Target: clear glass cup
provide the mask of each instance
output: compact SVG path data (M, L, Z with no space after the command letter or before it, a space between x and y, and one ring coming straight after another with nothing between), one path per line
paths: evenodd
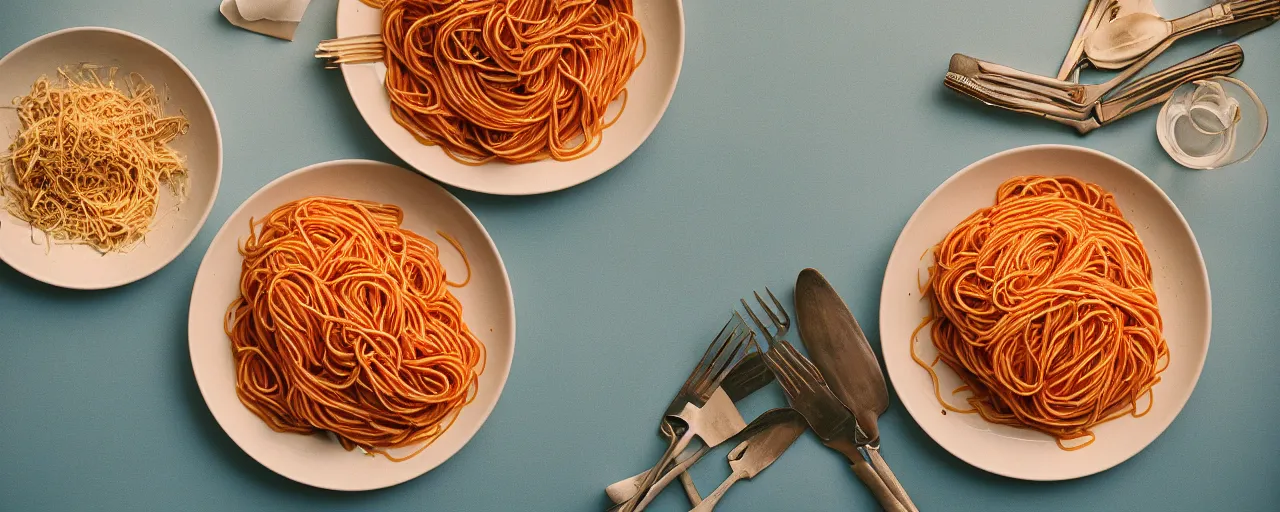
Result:
M1163 148L1178 163L1192 169L1215 169L1245 161L1259 148L1267 132L1268 120L1267 112L1259 97L1244 83L1232 77L1220 77L1212 79L1196 81L1179 86L1161 109L1157 123L1157 136Z

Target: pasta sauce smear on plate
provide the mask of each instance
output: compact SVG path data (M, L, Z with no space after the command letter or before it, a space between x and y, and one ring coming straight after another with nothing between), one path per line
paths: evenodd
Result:
M307 434L323 431L332 432L347 450L357 447L398 462L415 456L443 434L476 394L478 376L484 371L485 347L463 322L461 305L447 287L466 285L449 281L439 260L437 244L401 227L403 212L393 205L328 197L311 197L281 205L261 220L251 221L250 234L240 250L244 258L240 280L240 296L229 306L225 326L234 352L237 394L241 402L275 431ZM414 446L418 449L401 458L388 450Z
M932 250L934 259L925 291L932 311L912 335L911 356L930 373L939 402L950 412L976 413L989 422L1037 430L1053 436L1063 450L1081 449L1093 441L1092 427L1126 415L1141 416L1150 410L1151 402L1139 409L1138 400L1151 394L1169 360L1147 252L1111 194L1096 185L1069 177L1024 176L1006 180L997 190L995 205L976 211L957 226ZM943 398L934 366L941 360L966 384L952 393L968 392L968 407L956 407ZM922 359L914 350L918 334L927 326L939 355L933 362Z

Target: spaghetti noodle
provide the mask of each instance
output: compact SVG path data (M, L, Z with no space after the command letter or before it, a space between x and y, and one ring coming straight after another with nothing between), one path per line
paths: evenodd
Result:
M99 75L99 68L85 65L74 72L60 68L58 83L41 76L28 95L15 100L21 131L0 161L4 168L0 189L8 198L5 206L11 215L45 232L52 241L86 244L103 253L128 250L145 237L158 210L161 186L167 184L177 195L181 195L187 170L183 158L167 145L188 130L188 121L182 116L165 116L156 89L134 73L124 79L124 91L116 87L115 68L111 68L105 80Z
M485 347L463 323L461 305L449 290L435 243L401 227L403 211L392 205L327 197L310 197L280 206L258 222L250 220L250 237L243 243L240 295L228 308L225 328L231 340L237 375L237 394L241 402L275 431L301 433L331 431L348 451L356 446L398 462L413 457L447 430L462 409L474 399L485 359ZM421 444L418 450L400 459L387 450Z
M585 156L599 147L603 131L616 121L626 103L626 83L643 58L643 35L629 0L361 0L368 5L382 9L382 37L387 48L385 85L390 97L392 117L425 145L440 145L452 159L475 166L495 159L509 163L526 163L545 159L570 160ZM605 120L607 107L621 97L622 103L614 119Z
M1054 437L1062 449L1079 449L1093 442L1093 426L1129 414L1139 418L1151 409L1138 410L1137 401L1150 393L1170 359L1151 279L1151 262L1132 225L1125 220L1112 195L1096 185L1073 178L1028 176L1009 179L998 188L994 206L976 211L957 226L933 250L935 259L926 288L932 312L912 333L911 352L913 359L931 373L938 401L951 412L976 413L989 422L1041 431ZM970 391L968 410L952 406L943 398L934 366L940 359L966 383L952 393ZM932 342L940 355L930 363L915 352L915 337L931 323ZM1063 441L1087 438L1084 442L1068 447Z

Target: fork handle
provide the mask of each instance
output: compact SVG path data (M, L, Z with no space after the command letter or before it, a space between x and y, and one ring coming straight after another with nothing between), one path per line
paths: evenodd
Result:
M1126 86L1100 104L1097 108L1099 120L1105 124L1158 102L1164 102L1179 86L1193 81L1228 75L1239 69L1244 62L1244 52L1238 43L1229 43L1145 77Z
M711 447L704 445L691 456L679 463L665 474L651 486L650 493L654 495L659 493L675 478L673 475L678 473L680 479L683 485L687 478L688 484L692 485L692 480L687 471L691 466L700 460L703 456L709 452ZM695 496L699 502L703 499L697 492L696 487L689 496L691 502L695 507L698 503L692 503ZM688 486L685 486L686 493L690 492Z
M744 477L743 473L736 471L728 476L718 487L699 504L693 508L690 512L711 512L733 484Z
M687 474L686 470L695 463L711 449L703 444L698 450L687 449L678 456L675 461L676 465L672 467L650 487L655 492L659 492L674 479L674 473L680 473L682 481ZM638 488L649 471L645 471L630 478L613 483L606 487L606 495L616 504L622 504L638 494Z
M867 446L866 451L871 464L874 468L876 472L885 482L897 500L910 512L919 512L919 510L911 500L906 491L881 454L878 446Z
M1098 13L1102 8L1099 4L1099 0L1089 0L1086 7L1076 34L1073 39L1056 78L1066 82L1079 67L1083 49L1085 36L1091 29L1090 25L1096 22L1098 18ZM1111 2L1103 0L1108 4Z
M866 460L860 458L851 466L853 471L862 482L872 493L885 512L908 512L896 498L886 484Z
M679 478L683 487L692 506L698 506L703 500L700 493L697 488L696 485L687 471L680 473Z
M652 500L656 497L657 493L650 492L650 488L657 479L662 469L665 468L672 458L677 454L683 451L690 443L695 435L693 429L687 429L683 435L678 438L672 438L672 442L667 451L647 476L640 487L639 495L640 501L632 508L623 510L629 510L629 512L639 512L645 509Z

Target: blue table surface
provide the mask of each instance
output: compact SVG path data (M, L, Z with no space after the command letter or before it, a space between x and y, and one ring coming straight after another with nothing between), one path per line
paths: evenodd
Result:
M1273 135L1251 161L1216 172L1189 171L1169 160L1154 137L1154 109L1082 138L1061 125L980 106L945 89L941 83L949 55L961 52L1046 75L1054 73L1082 12L1083 0L977 2L779 0L691 1L686 4L687 47L678 89L662 122L644 145L610 173L567 191L535 197L497 197L453 190L487 226L508 265L516 302L518 333L514 366L498 407L470 444L444 465L415 480L384 490L347 494L310 488L274 474L243 453L216 424L197 390L188 357L186 327L192 280L212 236L237 205L262 185L295 168L336 158L367 158L400 163L365 126L337 74L310 57L316 41L334 35L335 0L314 0L292 44L232 28L216 11L217 0L2 0L0 4L0 54L51 30L80 25L110 26L138 33L174 52L199 78L216 108L226 145L222 191L200 236L176 261L148 279L112 291L72 292L43 285L0 266L0 511L74 510L377 510L394 511L603 510L603 486L640 470L661 453L657 417L738 298L769 285L789 302L796 272L809 265L819 268L833 281L876 344L880 285L892 245L913 210L935 186L963 166L997 151L1034 143L1072 143L1109 152L1143 170L1170 195L1194 228L1208 266L1215 304L1213 339L1202 379L1182 414L1161 437L1131 460L1099 475L1057 483L1024 482L986 474L953 457L929 439L894 399L880 426L887 458L922 510L974 511L1087 510L1270 511L1280 509L1280 345L1280 266L1275 263L1280 247L1280 135ZM876 510L874 502L838 457L808 435L754 481L739 483L721 504L721 510L799 511ZM1237 75L1252 85L1266 103L1280 110L1280 27L1245 37L1246 65ZM701 463L694 476L705 494L728 472L723 462ZM1165 63L1206 50L1222 38L1199 37L1179 46ZM650 510L687 511L682 495L673 488ZM1166 16L1189 12L1204 0L1156 3ZM781 403L779 391L751 398L750 413ZM724 446L707 460L723 461Z

